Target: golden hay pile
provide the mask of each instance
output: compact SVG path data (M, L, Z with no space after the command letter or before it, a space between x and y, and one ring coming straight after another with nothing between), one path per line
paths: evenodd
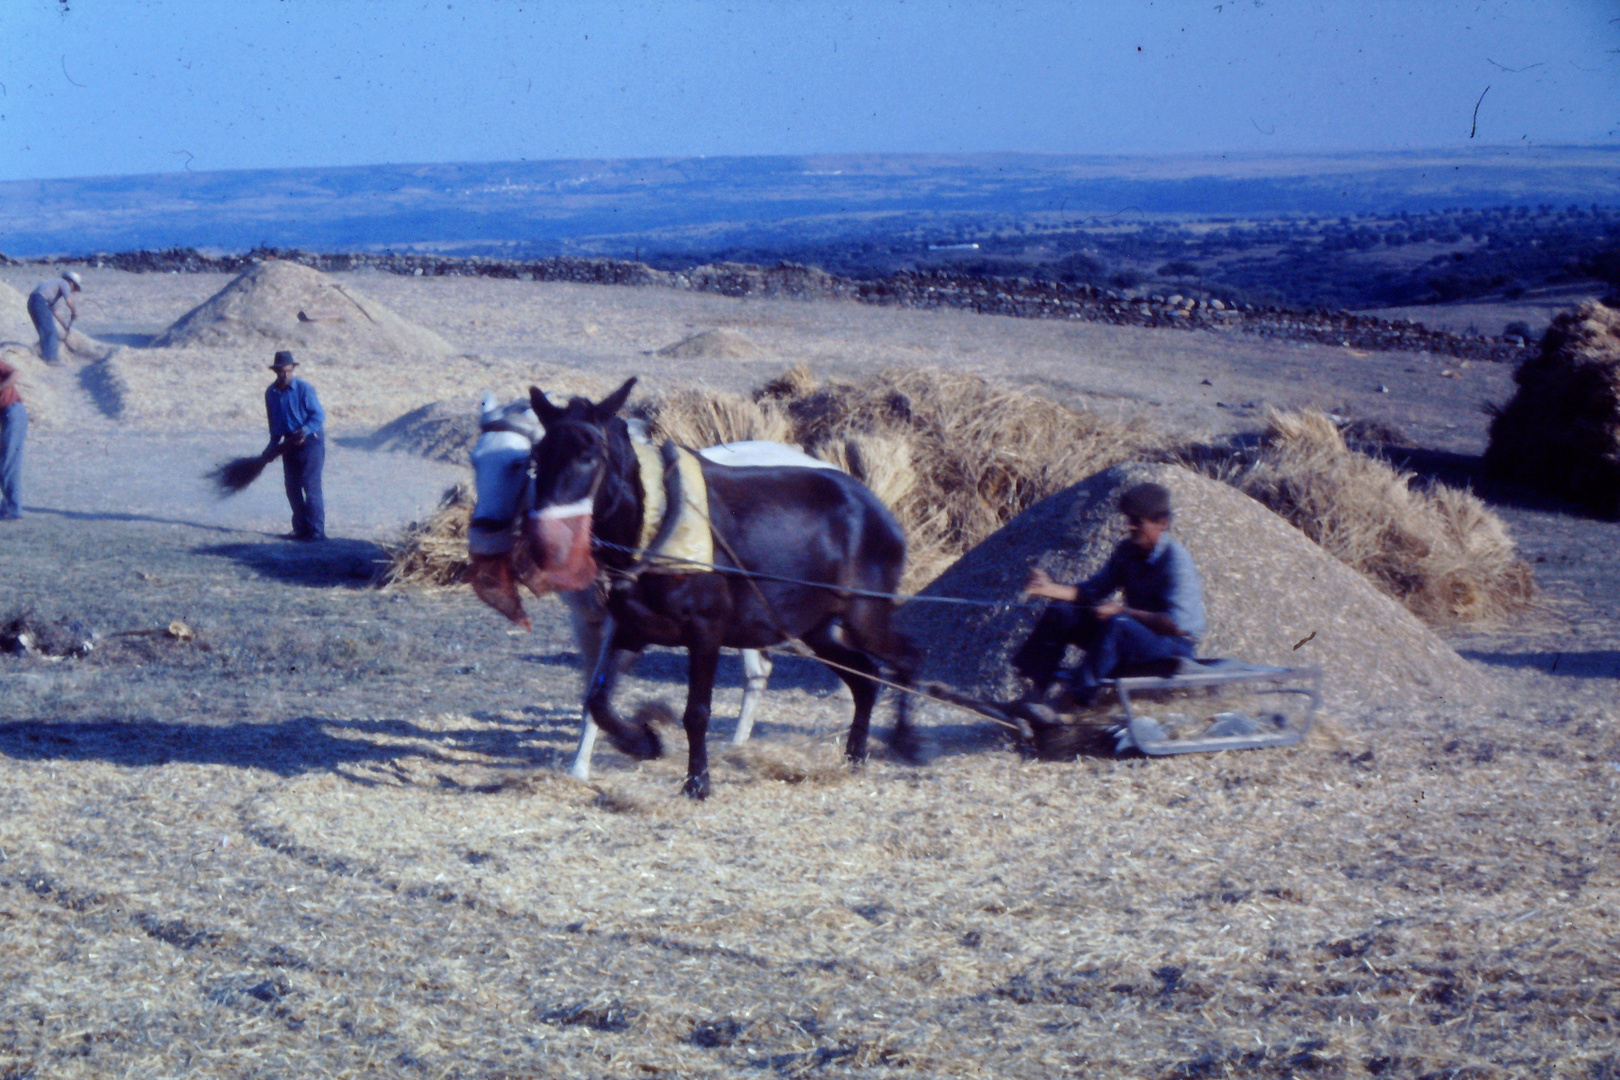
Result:
M470 481L458 484L444 493L436 511L428 519L408 525L398 540L387 547L388 560L381 577L383 586L436 587L457 585L465 582L468 568L468 531L476 494Z
M861 383L830 382L821 386L802 365L760 388L752 402L737 396L684 390L649 406L650 425L656 435L697 446L759 437L802 445L810 454L835 463L867 484L889 505L906 531L910 550L904 588L911 591L935 577L965 552L1035 502L1110 465L1139 456L1164 444L1145 424L1123 424L974 376L935 369L889 370Z
M1531 569L1519 556L1504 523L1473 494L1437 484L1424 489L1411 487L1412 477L1379 460L1350 450L1332 420L1318 410L1270 410L1264 444L1236 473L1228 462L1224 479L1286 519L1339 560L1358 571L1431 625L1496 623L1524 609L1532 600L1534 589Z
M1620 516L1620 311L1603 303L1589 302L1552 320L1538 354L1525 361L1514 374L1518 389L1507 404L1496 411L1485 456L1486 467L1496 476L1571 499L1597 515Z

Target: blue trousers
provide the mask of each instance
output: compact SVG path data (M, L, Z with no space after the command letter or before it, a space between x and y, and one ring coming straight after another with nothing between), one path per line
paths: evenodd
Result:
M18 517L21 512L21 473L24 443L28 424L27 410L20 401L0 410L0 518Z
M49 364L58 362L62 335L50 303L42 296L31 293L27 302L28 312L39 336L41 357Z
M324 438L309 438L301 445L287 444L282 457L286 493L292 512L292 532L299 539L325 539L324 502L322 490L322 471L324 463Z
M1125 669L1157 661L1195 657L1197 643L1189 637L1161 635L1129 616L1123 615L1100 621L1088 605L1054 602L1048 605L1027 641L1013 657L1013 667L1032 681L1037 693L1042 693L1058 678L1081 691L1094 691L1103 679L1117 676ZM1058 671L1070 643L1086 650L1080 666L1068 672Z

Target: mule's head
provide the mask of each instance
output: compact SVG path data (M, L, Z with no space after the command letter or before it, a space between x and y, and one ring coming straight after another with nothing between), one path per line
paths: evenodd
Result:
M531 406L545 429L545 436L533 447L534 479L532 506L528 514L524 532L539 565L539 576L554 589L579 589L596 579L597 566L590 547L595 504L612 467L610 427L637 380L632 378L598 404L576 396L564 407L553 406L539 388L531 388Z
M539 582L530 559L514 560L519 515L527 506L529 494L529 466L533 447L541 435L541 425L526 401L500 406L490 394L485 396L480 411L480 436L471 454L477 497L469 530L470 579L476 595L525 630L532 628L516 588L520 579L533 590Z

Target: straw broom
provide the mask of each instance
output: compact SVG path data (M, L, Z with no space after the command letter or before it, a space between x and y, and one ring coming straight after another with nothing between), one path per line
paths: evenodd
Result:
M279 444L269 451L256 455L232 459L209 472L206 476L215 486L217 494L223 498L239 493L255 481L266 467L284 452L285 444Z

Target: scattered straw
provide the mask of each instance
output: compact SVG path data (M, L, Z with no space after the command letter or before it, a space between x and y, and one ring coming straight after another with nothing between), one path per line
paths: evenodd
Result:
M1332 555L1363 574L1431 625L1498 623L1526 609L1534 593L1532 570L1521 560L1503 521L1471 493L1436 484L1427 488L1413 487L1411 475L1348 448L1333 421L1320 411L1271 411L1263 446L1228 481L1295 525Z

